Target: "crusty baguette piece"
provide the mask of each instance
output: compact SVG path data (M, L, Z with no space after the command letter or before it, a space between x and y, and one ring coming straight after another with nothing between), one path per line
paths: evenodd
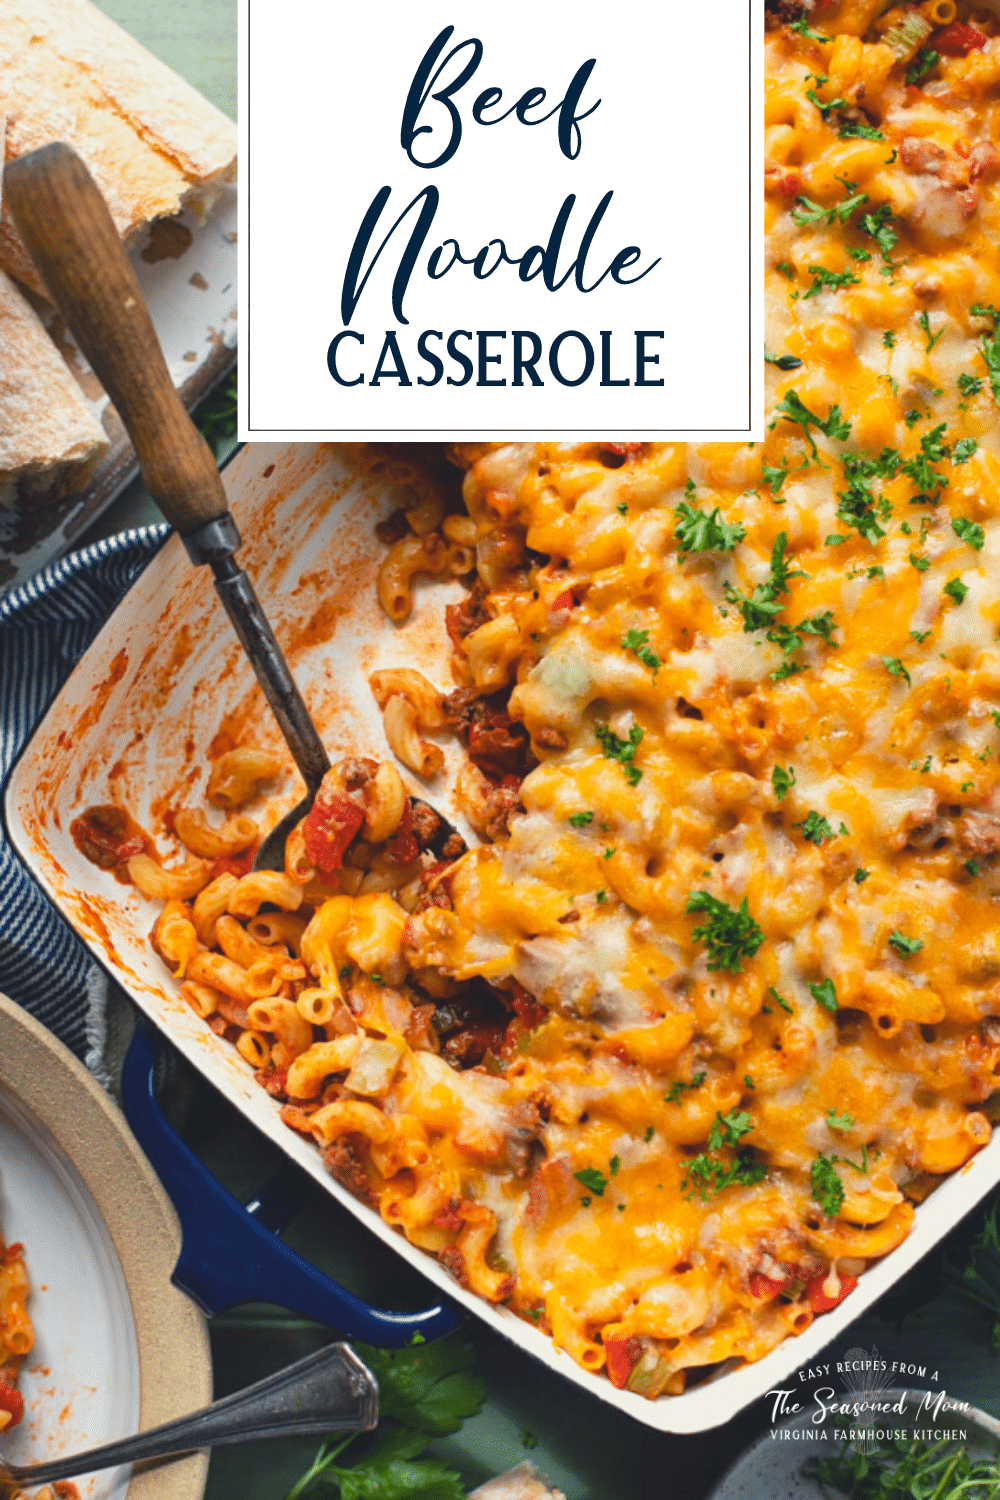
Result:
M11 506L22 500L48 504L82 488L107 445L105 434L37 314L14 284L0 270L0 505Z
M127 243L153 220L176 214L186 205L206 212L222 184L235 180L237 139L235 124L87 0L0 0L0 115L7 111L6 161L59 138L73 146L85 161L109 205L119 231ZM0 220L0 266L39 294L45 291L7 213Z

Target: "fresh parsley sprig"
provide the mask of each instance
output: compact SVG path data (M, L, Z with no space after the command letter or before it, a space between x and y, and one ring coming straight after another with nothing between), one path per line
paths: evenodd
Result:
M389 1352L358 1343L354 1347L377 1378L380 1398L380 1426L374 1434L331 1438L324 1442L309 1468L288 1491L285 1500L330 1493L329 1485L337 1485L341 1500L364 1500L377 1494L384 1500L464 1500L466 1488L459 1474L444 1461L426 1453L432 1438L457 1433L465 1419L478 1413L485 1401L485 1387L475 1368L475 1353L467 1341L454 1336ZM349 1446L356 1444L356 1457L348 1466L336 1462Z

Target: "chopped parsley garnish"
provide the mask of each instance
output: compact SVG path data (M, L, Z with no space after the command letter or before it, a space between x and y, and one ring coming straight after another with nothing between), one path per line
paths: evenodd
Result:
M829 977L818 983L809 983L810 992L820 1005L829 1011L835 1013L838 1008L838 1004L834 982Z
M617 850L613 847L606 847L603 856L604 860L610 860L615 854Z
M979 394L982 389L983 381L981 377L975 376L962 372L958 377L957 382L960 392L965 396L974 396Z
M717 1112L708 1137L709 1148L716 1151L724 1145L736 1147L742 1138L754 1129L754 1121L747 1111L731 1112L725 1115Z
M842 461L849 488L838 493L838 518L856 530L873 546L886 534L876 517L888 512L883 496L876 499L871 483L874 478L892 479L900 466L900 457L897 450L886 447L877 458L869 458L863 455L846 455Z
M799 358L791 354L779 355L773 355L765 349L764 358L766 362L771 364L784 371L791 371L802 367L803 361Z
M787 279L794 279L795 273L793 268L788 261L784 260L777 263L775 267L778 273Z
M710 513L695 508L685 501L681 501L673 512L677 523L674 535L681 550L689 552L703 552L712 550L731 551L746 535L745 528L738 523L726 523L718 506Z
M598 904L604 904L607 899L607 894L606 889L602 888L595 893L595 898Z
M909 560L912 566L919 571L926 571L930 565L930 561L928 557L909 552Z
M860 885L869 878L871 871L863 867L859 867L855 870L853 878L856 884Z
M984 336L979 348L987 368L991 389L995 400L1000 404L1000 320L995 309L991 305L987 310L977 306L971 310L980 315L992 315L994 320L992 336Z
M741 594L727 580L724 586L726 599L738 609L743 619L745 633L766 628L784 608L777 596L782 593L788 594L788 580L794 577L806 576L802 571L790 569L786 560L787 533L783 531L778 534L773 545L770 560L770 579L765 583L756 585L752 594L748 597Z
M626 502L619 502L616 508L619 514L623 516L627 514L628 506Z
M636 786L642 778L643 773L641 769L633 764L635 753L644 736L644 729L635 723L630 727L628 740L618 736L607 723L597 722L594 731L597 739L602 748L604 758L616 760L621 764L626 781L632 786Z
M897 340L895 332L891 330L887 330L883 332L882 339L883 347L889 350L895 349Z
M616 1154L611 1157L609 1164L609 1169L611 1177L616 1176L620 1169L621 1165L621 1159L619 1155Z
M687 914L704 913L708 919L692 931L692 940L704 942L707 952L707 966L710 971L726 970L730 972L742 972L741 959L753 957L766 939L763 930L749 913L746 897L736 911L706 890L689 893L685 909Z
M832 840L836 835L828 820L812 809L803 821L792 825L802 829L804 839L815 845L820 845L825 842Z
M978 861L971 859L965 862L965 869L971 876L975 877L979 872L980 867Z
M875 240L883 260L889 263L892 250L898 241L898 233L892 223L892 213L890 204L886 203L881 205L873 212L866 213L861 222L861 228Z
M908 938L896 929L888 938L889 943L899 956L909 958L920 952L924 946L923 940Z
M676 1080L664 1097L665 1102L672 1103L679 1103L681 1091L695 1091L702 1086L707 1076L706 1071L700 1071L694 1074L690 1082Z
M860 284L860 279L850 271L833 272L817 264L808 266L808 270L814 277L813 283L804 294L802 300L808 300L818 295L825 290L838 291L848 286Z
M588 810L575 813L570 816L568 821L573 826L579 828L587 826L593 821L594 815L593 811Z
M796 391L790 389L775 410L786 419L802 428L805 439L809 445L814 459L818 459L818 449L811 434L813 427L832 440L845 441L850 436L851 422L843 420L839 404L832 405L825 419L821 418L804 405Z
M745 1086L751 1090L755 1090L755 1084L750 1074L745 1074L743 1080Z
M684 1196L693 1197L696 1192L702 1201L706 1200L709 1192L717 1193L732 1185L749 1186L764 1180L768 1171L764 1164L752 1160L745 1156L736 1155L729 1167L718 1156L701 1153L689 1161L681 1181L681 1189L691 1188Z
M936 506L940 498L937 491L948 486L948 479L931 465L951 457L951 446L942 440L942 435L947 429L943 422L920 439L920 454L905 461L900 465L901 471L913 480L921 493L911 498L910 504L928 503Z
M931 332L928 310L924 309L918 319L918 323L927 338L927 343L925 347L925 353L930 353L943 336L945 330L943 326L936 335Z
M911 85L919 85L940 62L940 55L936 50L929 48L922 48L918 52L906 71L906 84Z
M826 1122L831 1130L844 1131L851 1129L856 1123L848 1111L838 1115L832 1106L826 1113Z
M825 36L815 31L808 24L807 17L804 13L797 22L789 23L790 30L810 39L823 43L829 43L833 38Z
M845 1193L843 1185L835 1169L836 1156L828 1157L822 1153L812 1162L810 1170L811 1196L828 1217L835 1217L843 1204Z
M967 437L956 442L953 449L952 458L953 464L957 465L965 462L975 454L978 448L978 444L975 438Z
M960 578L956 577L949 580L944 586L943 592L953 600L956 604L961 605L964 601L968 593L968 587Z
M769 485L774 496L779 494L783 483L790 471L788 468L781 468L762 463L762 479Z
M932 633L930 629L922 631L914 630L909 631L910 636L920 644L923 644Z
M646 666L652 670L654 683L661 663L660 659L648 645L649 631L632 628L628 631L621 641L621 649L631 652Z
M952 520L951 525L953 531L960 539L976 550L982 550L985 540L984 530L982 526L963 517L957 517Z
M822 222L832 226L838 219L841 225L845 224L856 209L868 201L867 193L851 194L851 190L856 184L845 184L847 195L838 203L826 209L805 196L800 195L796 201L802 208L792 208L790 216L796 224L803 227ZM816 98L813 90L807 90L806 95L821 108L831 109L838 106L838 100L825 106ZM815 271L815 267L809 267L809 271Z
M870 252L860 247L852 246L847 246L847 252L850 258L855 261L860 263L869 261L873 258Z
M789 790L795 785L796 779L794 768L790 766L786 769L776 764L772 770L771 781L776 796L779 802L783 801Z
M768 993L780 1007L781 1009L790 1014L794 1014L794 1010L792 1006L776 989L773 985L769 987Z
M868 124L854 121L840 121L839 138L844 139L859 138L874 141L884 140L885 136L880 130Z
M608 1180L602 1172L595 1168L587 1167L574 1172L573 1176L585 1188L591 1193L602 1197L608 1185Z
M908 686L911 686L911 676L899 657L892 658L882 657L883 664L891 675L903 678Z
M648 1144L652 1139L655 1132L655 1127L650 1124L645 1131L643 1139Z

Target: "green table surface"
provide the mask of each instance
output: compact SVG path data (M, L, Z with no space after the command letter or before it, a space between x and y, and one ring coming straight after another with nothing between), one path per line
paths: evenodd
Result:
M556 1376L475 1321L468 1326L489 1393L484 1411L438 1449L458 1466L470 1486L530 1456L572 1500L645 1500L645 1496L702 1500L717 1477L768 1423L770 1402L760 1401L743 1416L708 1434L680 1439L654 1433ZM998 1414L998 1358L989 1345L984 1316L952 1292L940 1291L940 1264L935 1261L908 1277L908 1293L854 1326L840 1346L878 1347L882 1356L935 1364L948 1391ZM229 0L97 0L102 9L233 117L236 112L236 4ZM373 1302L399 1308L425 1306L435 1291L318 1187L285 1238L312 1261ZM176 1060L165 1094L177 1127L218 1176L244 1200L281 1165L282 1156L182 1060ZM214 1318L211 1329L217 1395L225 1394L310 1351L331 1337L330 1331L275 1307L245 1307ZM212 1457L206 1500L279 1500L307 1465L317 1444L283 1440L219 1450ZM138 482L101 518L84 540L159 518L155 507ZM962 1257L962 1231L952 1238L952 1254ZM127 1001L117 998L119 1020L127 1013Z

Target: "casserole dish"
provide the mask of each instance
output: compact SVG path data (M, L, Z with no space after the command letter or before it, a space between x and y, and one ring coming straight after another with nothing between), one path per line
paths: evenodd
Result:
M278 749L278 739L215 599L189 567L179 541L172 539L133 589L62 690L11 776L4 805L9 834L21 857L97 957L192 1061L260 1128L372 1229L445 1292L569 1379L643 1422L664 1431L695 1432L721 1424L809 1359L871 1304L1000 1179L1000 1146L993 1141L917 1210L913 1231L897 1250L867 1271L849 1300L751 1366L720 1365L704 1382L666 1400L648 1401L583 1369L542 1333L502 1307L490 1307L454 1283L442 1267L406 1242L328 1176L314 1148L282 1126L275 1103L256 1085L241 1059L184 1004L146 940L157 907L84 860L70 837L69 822L81 809L112 796L147 826L158 828L164 811L198 790L206 758L249 738L264 748ZM242 553L333 757L354 753L387 756L381 718L365 679L374 668L417 667L433 681L446 681L449 648L441 618L443 600L459 597L458 585L434 585L433 595L417 587L415 612L395 630L379 612L374 585L381 555L371 527L399 504L390 473L373 471L369 457L347 447L254 445L241 451L225 473L230 503L247 540ZM266 806L265 821L274 821L301 795L290 777ZM447 771L433 801L460 827L463 822L449 796Z

